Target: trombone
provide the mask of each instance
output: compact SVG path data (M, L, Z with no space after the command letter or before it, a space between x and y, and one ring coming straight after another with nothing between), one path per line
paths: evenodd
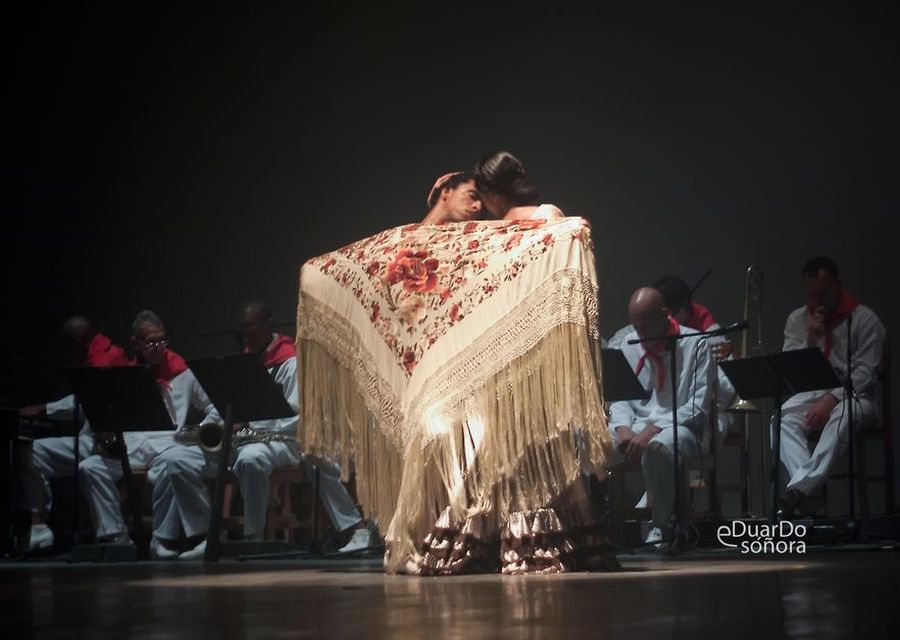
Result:
M762 269L758 265L754 264L749 266L746 272L744 311L743 316L745 321L749 321L751 304L753 305L757 335L756 344L753 348L755 353L760 353L762 349L762 310L763 276ZM751 401L743 399L736 395L735 401L726 411L741 414L760 413L760 409ZM742 335L740 353L738 357L748 357L748 331L744 331Z

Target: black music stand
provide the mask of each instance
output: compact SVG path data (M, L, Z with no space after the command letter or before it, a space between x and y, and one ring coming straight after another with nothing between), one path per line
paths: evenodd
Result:
M610 348L602 348L603 399L606 403L611 402L644 399L650 398L650 392L642 386L621 350Z
M118 453L128 494L132 523L138 548L138 558L150 557L143 531L141 493L135 486L123 432L174 430L175 426L164 404L153 374L149 368L143 367L125 366L100 368L94 367L77 367L70 369L69 373L76 396L76 406L81 406L93 432L114 432L116 439ZM104 559L91 557L86 559Z
M217 562L221 556L221 531L225 481L231 455L233 426L239 423L284 418L296 415L296 411L285 400L282 390L270 376L258 354L241 354L229 356L191 361L188 365L224 421L223 437L213 495L204 561Z
M648 399L651 393L643 387L634 372L621 350L612 348L603 348L601 352L602 362L602 378L603 400L607 405L611 402ZM610 514L609 509L605 513Z
M772 442L773 461L771 473L772 491L772 502L770 514L770 522L776 523L780 491L780 450L782 407L782 397L803 392L836 388L842 386L824 355L817 347L786 351L769 355L725 361L718 363L735 388L739 396L747 400L773 398L775 406L775 419Z

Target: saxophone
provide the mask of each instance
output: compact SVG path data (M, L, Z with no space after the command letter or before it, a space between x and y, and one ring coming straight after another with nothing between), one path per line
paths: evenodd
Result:
M224 426L218 423L207 423L199 425L187 425L176 432L174 437L177 442L188 445L198 445L205 453L218 453L221 449L223 440ZM256 429L246 424L232 434L232 446L236 448L249 443L294 442L296 438L292 435L276 433L266 430Z

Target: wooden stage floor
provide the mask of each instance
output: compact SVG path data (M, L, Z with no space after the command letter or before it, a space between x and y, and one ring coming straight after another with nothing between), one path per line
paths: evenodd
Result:
M775 558L756 558L727 553L694 553L672 558L653 554L621 556L622 572L516 577L494 575L448 578L417 578L383 575L379 560L224 561L218 564L155 562L110 565L39 562L0 562L0 628L5 638L395 638L436 640L440 638L706 638L900 638L900 553L892 549L846 549Z

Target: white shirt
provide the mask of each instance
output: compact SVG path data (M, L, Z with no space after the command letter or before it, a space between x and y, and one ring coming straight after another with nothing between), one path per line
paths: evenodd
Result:
M850 315L852 370L853 385L857 396L875 399L878 394L877 382L885 336L885 328L875 313L865 305L860 304ZM783 351L807 348L807 324L809 317L806 306L794 310L789 316L785 325ZM832 329L832 350L828 360L842 384L846 380L847 364L847 318ZM824 392L808 392L814 395L832 394L841 402L845 397L845 389L841 387ZM824 351L825 337L819 339L816 346Z
M690 428L701 441L708 428L711 384L715 371L706 340L695 338L686 338L676 342L676 371L678 379L676 403L678 425ZM670 379L670 351L662 354L662 365L667 373L663 391L656 389L657 372L655 363L648 357L638 379L643 387L651 391L650 397L645 400L618 401L611 403L609 425L613 433L616 427L625 426L638 433L649 423L661 429L672 429L672 385ZM627 344L627 340L638 338L636 331L632 331L624 337L621 350L634 371L644 351L640 344ZM689 328L682 327L682 332L691 332Z

